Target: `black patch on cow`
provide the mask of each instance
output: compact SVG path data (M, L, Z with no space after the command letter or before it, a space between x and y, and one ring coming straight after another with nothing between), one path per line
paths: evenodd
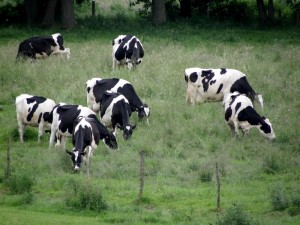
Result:
M261 130L265 133L267 133L265 134L271 133L271 127L268 125L270 124L268 124L264 121L265 122L261 124L263 125L260 127L260 131Z
M227 73L227 70L224 68L219 68L221 69L220 74L222 75Z
M65 50L64 46L63 45L63 37L60 35L58 35L57 38L57 42L59 46L60 51L61 50Z
M211 85L215 83L217 81L215 80L211 80L209 84Z
M32 118L35 112L39 105L40 104L46 101L47 99L43 97L39 96L32 96L34 97L26 98L27 105L28 104L30 104L35 103L31 109L29 109L28 114L26 119L27 121L31 121Z
M235 94L237 95L232 95L231 98L229 105L230 107L232 105L237 97L241 95L242 94Z
M89 93L91 89L89 86L87 89L87 93Z
M40 122L43 114L41 112L38 119L38 125Z
M236 113L241 106L241 102L239 102L236 104L235 111Z
M213 74L212 70L202 70L201 75L201 77L203 77L202 81L204 93L205 92L208 90L211 80L214 78L214 72Z
M59 116L59 120L64 121L59 124L59 130L61 130L64 134L67 130L71 135L73 131L73 123L75 120L79 115L81 111L82 110L78 109L78 105L62 105L57 108L57 112Z
M260 116L254 109L253 107L249 106L247 106L247 107L240 111L238 115L238 120L241 121L246 121L250 124L253 125L257 125L265 123Z
M225 112L225 119L227 122L232 115L232 111L231 107L228 107Z
M125 48L125 44L134 36L130 35L126 35L122 40L118 40L120 41L120 44L118 48L115 53L115 58L119 61L123 60L124 58L125 60L125 55L127 59L128 57L126 55L128 50L126 46ZM132 51L133 53L133 48ZM130 47L130 44L129 45ZM131 54L132 56L132 53Z
M219 94L221 91L223 87L223 83L222 85L221 83L218 89L216 94Z
M242 94L244 94L253 101L255 98L256 93L255 92L249 84L245 76L234 82L230 90L230 92L234 92L236 91Z
M198 76L197 72L194 72L190 74L190 81L194 83L197 81L198 77Z
M105 92L106 91L110 90L118 83L120 79L116 78L111 78L109 79L101 79L100 81L96 81L96 83L94 87L93 88L93 93L95 97L96 102L99 103L101 100L102 96Z

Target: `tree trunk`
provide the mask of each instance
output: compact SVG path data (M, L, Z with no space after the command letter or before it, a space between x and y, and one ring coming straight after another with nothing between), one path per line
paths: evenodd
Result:
M266 9L264 3L264 1L262 0L256 0L257 4L258 12L260 20L263 23L265 23L267 19Z
M152 21L153 25L160 25L165 23L166 21L165 1L166 0L152 0Z
M57 4L57 0L48 0L47 3L44 17L42 23L45 26L52 26L54 24L54 20L55 10Z
M63 28L68 29L72 28L76 25L75 16L73 5L73 1L71 0L61 0L62 10L62 24Z
M38 21L36 21L38 17L38 13L39 9L37 0L25 0L25 8L26 12L27 22L29 25L36 23Z
M180 16L184 18L190 18L191 16L191 0L180 0Z
M271 20L275 19L274 18L274 7L273 0L269 0L268 3L268 18Z

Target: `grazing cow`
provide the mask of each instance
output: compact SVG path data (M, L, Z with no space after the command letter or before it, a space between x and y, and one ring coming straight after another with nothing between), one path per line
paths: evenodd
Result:
M56 146L63 145L63 148L65 148L66 138L68 137L72 137L74 125L74 121L80 116L84 116L90 118L94 118L95 121L100 134L100 139L110 148L114 149L118 148L116 139L113 133L108 130L97 118L95 113L90 109L86 107L79 105L66 105L58 105L52 110L51 114L52 122L51 129L50 144L50 148L54 143L55 137L57 138L57 142Z
M84 157L86 162L87 170L87 174L89 177L89 159L91 155L92 157L93 152L97 147L99 143L101 134L100 134L97 123L99 122L94 119L96 118L91 118L79 116L74 122L74 130L72 136L72 142L74 147L72 151L70 151L66 150L66 151L71 157L72 163L73 161L73 168L76 172L80 169L82 158L83 155Z
M113 50L112 51L113 65L113 69L118 65L123 65L125 64L129 70L133 67L134 67L140 64L144 55L144 50L142 45L139 39L136 37L132 35L120 35L112 41Z
M35 127L38 127L38 143L40 143L40 140L43 134L44 129L51 129L51 124L48 118L51 112L55 105L55 103L53 100L45 98L46 97L27 95L29 94L22 94L17 96L15 101L17 117L20 140L23 144L24 140L23 138L25 126L28 125Z
M255 110L251 101L245 94L241 94L237 92L229 93L225 95L223 103L225 110L225 120L232 130L239 136L239 128L243 129L242 130L243 134L248 134L252 127L256 127L260 132L263 136L271 140L276 137L269 119L260 116Z
M129 119L131 115L131 111L130 106L128 101L122 94L118 93L105 92L102 97L100 101L101 108L100 115L100 119L103 124L108 127L112 127L114 133L116 134L116 128L117 124L118 126L122 131L123 129L123 136L125 140L128 140L131 136L136 126L137 125L131 125L129 121Z
M70 56L70 49L68 48L64 48L63 43L63 38L61 34L57 33L50 36L34 37L29 38L20 43L16 59L17 59L17 61L21 58L30 58L34 60L38 58L46 58L51 55L55 54L59 54L61 55L66 54L67 58L71 57Z
M233 69L223 69L225 68L217 69L186 68L185 73L185 80L187 84L187 90L186 101L193 105L196 103L202 103L208 101L221 101L227 93L231 93L237 91L240 93L245 94L253 101L256 100L260 103L261 107L263 107L263 101L262 96L256 93L255 92L248 82L245 74L237 70Z
M102 96L105 92L105 91L109 91L122 94L128 100L132 112L137 112L139 119L147 118L147 122L150 115L150 109L148 105L142 103L142 102L136 93L134 88L131 83L123 79L113 78L104 79L98 78L94 78L86 82L87 102L88 107L97 113L100 111L100 103Z

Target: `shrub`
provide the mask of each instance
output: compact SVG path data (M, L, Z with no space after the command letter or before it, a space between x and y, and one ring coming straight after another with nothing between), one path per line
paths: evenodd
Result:
M83 181L70 180L66 186L65 201L66 206L70 207L77 210L85 210L85 209L94 211L99 212L107 209L107 203L105 202L99 189L92 185L93 184L89 181Z
M222 218L218 218L217 225L228 225L232 224L245 225L256 225L260 224L256 221L255 221L245 213L241 206L237 205L238 204L233 204L233 206L226 210L226 211Z
M22 194L31 192L34 181L32 177L29 174L25 173L13 173L5 182L5 183L8 188L10 193L13 194Z
M300 214L300 199L299 195L297 196L296 194L291 197L290 206L288 209L288 211L289 215L293 216L298 215Z
M271 202L273 210L277 210L280 211L285 209L288 208L289 204L288 198L284 190L284 188L282 184L277 184L270 190L270 194Z

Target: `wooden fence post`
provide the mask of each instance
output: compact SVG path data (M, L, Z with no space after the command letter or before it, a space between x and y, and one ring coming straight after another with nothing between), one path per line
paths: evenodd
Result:
M217 210L221 209L220 208L220 178L218 164L216 161L216 172L217 188Z
M11 138L10 135L8 139L7 150L6 165L5 175L5 179L8 179L10 176L10 148L11 142Z
M143 150L139 152L140 156L140 184L138 196L138 201L139 203L142 199L142 198L144 187L144 152Z

